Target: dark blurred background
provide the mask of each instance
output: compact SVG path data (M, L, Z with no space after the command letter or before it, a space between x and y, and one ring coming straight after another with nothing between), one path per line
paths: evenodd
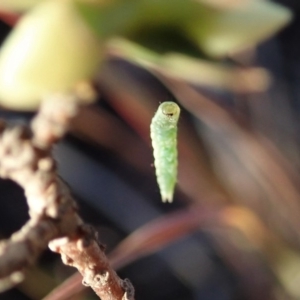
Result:
M98 102L83 109L73 123L71 131L54 149L61 175L70 186L73 194L78 202L83 219L97 228L101 242L107 246L107 253L132 232L155 218L193 206L209 210L224 209L221 220L212 220L199 230L182 237L155 253L136 260L118 271L121 278L129 277L136 289L136 299L176 300L191 299L221 300L270 299L300 299L300 255L300 226L299 162L300 56L300 1L283 0L278 2L288 7L295 13L293 22L275 36L259 45L248 58L244 56L227 59L223 62L243 69L255 66L265 68L272 79L270 84L265 90L239 93L230 90L201 86L197 88L202 105L183 101L184 88L176 95L155 75L121 58L111 56L105 63L95 82L99 91ZM179 150L180 154L179 185L172 205L161 202L152 164L152 152L148 126L150 119L159 103L166 100L174 100L181 104L183 111L179 126ZM76 271L63 265L59 256L46 250L35 267L28 271L28 276L24 283L14 289L0 295L0 299L40 299ZM0 180L0 238L7 238L24 224L28 218L26 202L21 188L11 181ZM20 113L1 109L0 117L12 122L28 124L34 113ZM8 34L10 27L1 21L1 41ZM96 299L92 292L87 291L77 299ZM230 210L236 204L240 210Z

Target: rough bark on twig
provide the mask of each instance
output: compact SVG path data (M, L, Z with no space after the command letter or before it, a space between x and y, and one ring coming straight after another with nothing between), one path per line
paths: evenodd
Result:
M45 101L37 115L31 123L32 131L25 127L9 127L1 120L0 125L0 177L12 179L23 188L29 208L30 220L17 232L9 239L0 243L0 290L8 289L23 280L25 268L33 264L41 253L47 246L50 241L52 251L60 253L64 263L76 267L83 276L85 284L89 285L103 300L107 299L111 300L116 299L120 300L133 299L133 288L127 279L121 280L110 266L101 246L97 241L97 237L81 219L77 213L77 206L66 185L58 176L55 162L51 153L51 146L61 138L67 130L71 119L77 114L77 104L76 97L69 95L57 95Z

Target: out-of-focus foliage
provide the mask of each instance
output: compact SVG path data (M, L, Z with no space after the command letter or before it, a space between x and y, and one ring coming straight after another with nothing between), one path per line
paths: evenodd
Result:
M66 92L81 80L89 79L99 67L99 63L102 57L103 47L100 42L87 27L78 15L70 2L57 0L55 1L46 1L37 6L21 19L5 42L1 50L0 57L0 102L5 106L16 109L23 109L32 110L37 108L43 96L50 93L61 92Z
M161 1L141 0L114 1L103 4L91 4L77 0L79 11L96 32L102 37L110 37L114 35L120 35L138 41L143 41L150 47L164 51L174 51L172 43L164 45L157 45L161 36L168 40L175 38L179 39L183 36L187 37L186 43L190 43L204 51L209 55L216 56L222 56L256 44L273 34L289 22L291 18L291 12L283 6L267 1L241 1L235 5L226 7L227 6L216 5L216 2L185 0Z
M35 6L22 17L0 51L0 103L9 108L35 110L44 94L56 92L64 92L74 87L80 80L89 79L94 75L106 46L106 41L117 36L121 36L135 41L159 53L174 52L180 52L186 55L201 56L203 51L210 56L221 57L256 44L273 34L289 22L291 18L291 12L282 6L266 1L240 1L231 6L221 5L214 2L187 0L126 0L122 1L48 0L35 5L35 2L26 3L14 2L3 2L3 8L7 10L23 9Z
M190 56L174 52L169 52L161 55L142 46L124 39L117 38L115 39L111 39L107 45L109 50L113 55L122 57L131 62L149 70L155 69L169 76L182 79L190 83L238 91L260 91L268 86L271 80L267 72L262 68L257 67L245 72L236 69L231 66L214 62L199 58L195 58Z

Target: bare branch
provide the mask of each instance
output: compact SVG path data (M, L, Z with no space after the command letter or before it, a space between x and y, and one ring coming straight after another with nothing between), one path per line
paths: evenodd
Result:
M97 241L97 237L91 228L85 225L77 213L77 206L66 185L59 177L56 170L56 165L50 150L52 145L62 137L68 129L71 120L77 112L77 98L72 95L56 95L50 99L46 99L37 115L32 122L32 133L26 128L18 126L10 128L6 126L4 122L0 121L0 176L14 180L24 189L29 208L30 219L26 225L8 240L0 242L0 292L22 281L25 268L33 264L41 253L47 246L49 242L53 251L60 253L64 263L76 267L83 276L85 284L90 286L102 300L129 300L133 299L134 290L128 280L121 280L110 266L101 246Z
M109 263L103 252L103 246L97 243L97 238L91 228L85 225L81 227L82 233L78 232L78 236L71 239L58 239L50 243L50 249L55 252L61 253L63 262L68 265L76 267L83 276L83 280L82 283L86 286L90 286L101 299L116 299L129 300L133 299L133 290L129 281L126 278L124 281L120 280L115 271L110 268Z

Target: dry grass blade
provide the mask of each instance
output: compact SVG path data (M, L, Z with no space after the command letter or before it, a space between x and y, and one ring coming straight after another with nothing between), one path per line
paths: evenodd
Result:
M109 257L112 264L115 268L120 268L141 257L158 251L164 247L200 228L211 216L216 214L216 212L210 212L198 209L192 209L180 211L173 213L150 222L138 229L123 241L110 253Z
M82 278L81 274L77 273L75 273L75 274L71 276L62 283L57 287L55 288L45 297L41 300L66 300L70 299L79 293L86 288L82 283Z

